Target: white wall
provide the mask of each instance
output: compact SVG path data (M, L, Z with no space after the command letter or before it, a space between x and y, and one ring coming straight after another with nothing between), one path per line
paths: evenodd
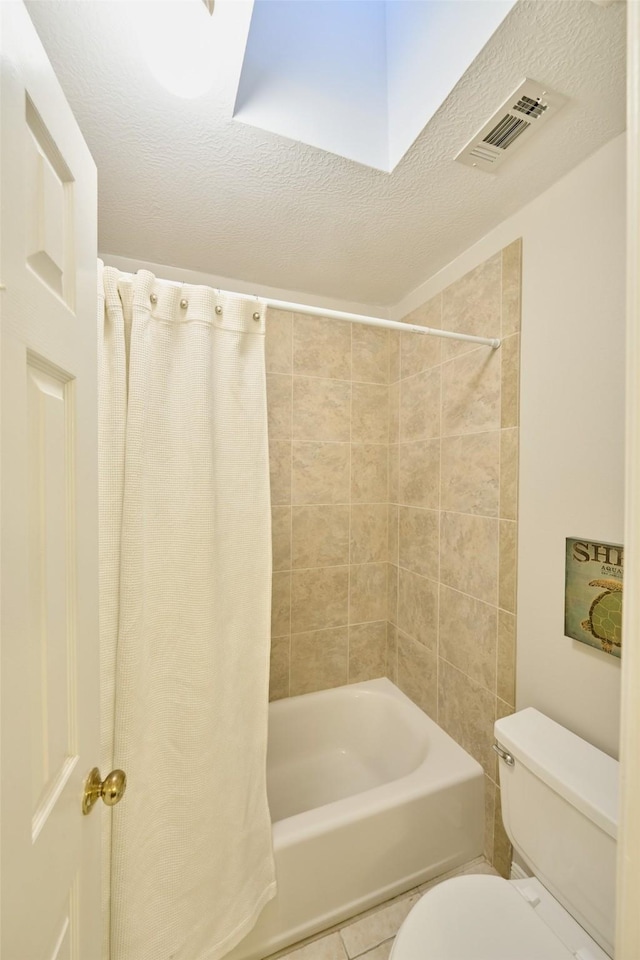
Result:
M609 753L618 756L620 661L563 635L565 537L585 537L623 543L625 254L625 137L613 140L555 185L416 290L392 311L397 319L520 235L523 239L523 296L522 315L517 707L534 706Z

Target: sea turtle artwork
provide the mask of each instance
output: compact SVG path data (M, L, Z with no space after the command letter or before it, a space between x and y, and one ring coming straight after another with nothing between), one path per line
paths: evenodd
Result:
M618 655L621 647L622 625L622 594L623 586L621 581L612 579L594 579L589 582L589 586L603 589L593 600L590 607L588 618L581 622L581 627L599 641L603 651L611 653L615 647Z
M564 632L565 636L598 650L603 654L620 658L622 645L622 620L624 561L624 546L600 541L589 538L566 538L565 553L565 589Z

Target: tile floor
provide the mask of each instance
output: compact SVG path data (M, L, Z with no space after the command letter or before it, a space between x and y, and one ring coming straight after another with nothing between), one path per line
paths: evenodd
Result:
M395 935L413 905L426 890L445 879L464 874L499 874L484 858L479 858L450 873L424 884L347 921L341 926L334 927L283 952L272 955L268 960L353 960L388 960Z

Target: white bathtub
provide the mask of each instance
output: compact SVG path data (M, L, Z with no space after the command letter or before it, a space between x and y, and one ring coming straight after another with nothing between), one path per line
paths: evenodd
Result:
M256 960L479 856L483 848L484 811L482 767L386 678L277 701L270 706L269 729L268 784L278 888L277 897L268 904L250 935L228 956L228 960Z

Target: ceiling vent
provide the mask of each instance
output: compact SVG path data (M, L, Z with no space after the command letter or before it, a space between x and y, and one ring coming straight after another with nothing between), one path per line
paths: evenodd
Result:
M526 141L553 115L566 103L566 97L530 79L526 79L520 85L470 141L455 158L458 162L493 174L503 162L518 146Z

